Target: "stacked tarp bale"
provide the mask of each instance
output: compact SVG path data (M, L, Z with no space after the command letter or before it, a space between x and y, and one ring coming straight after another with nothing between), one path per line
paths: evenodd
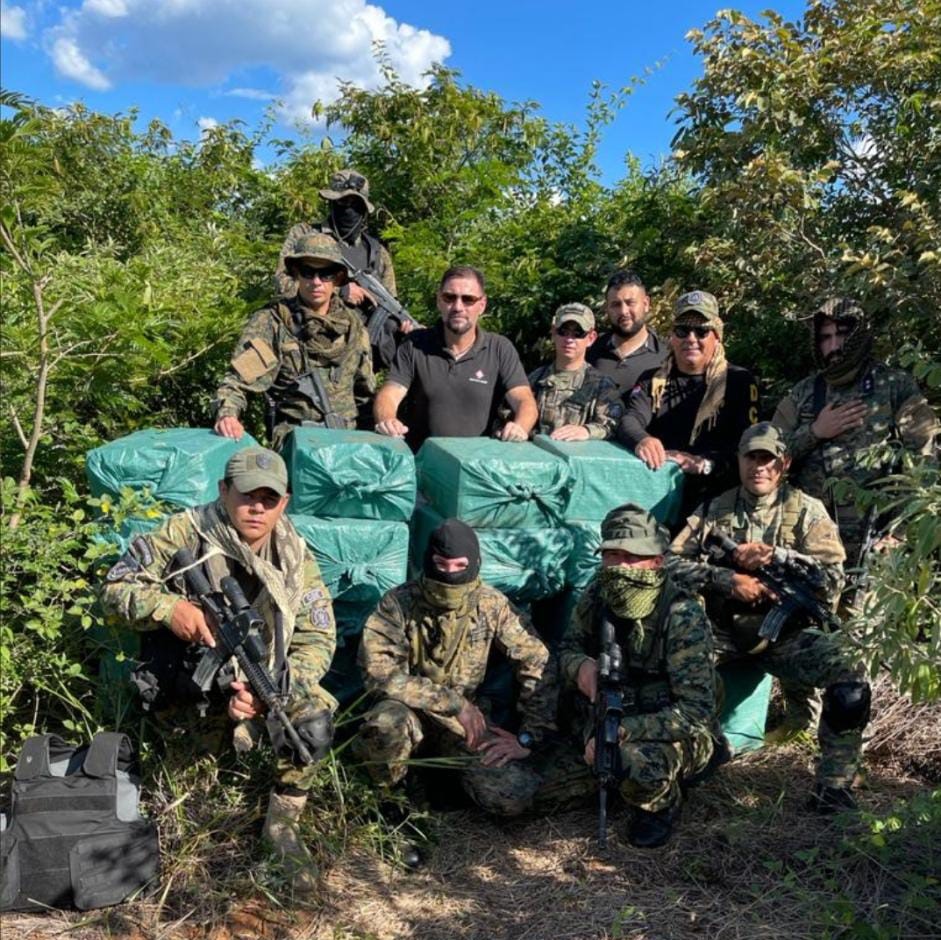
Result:
M362 690L361 676L355 660L363 625L383 594L408 579L409 521L414 508L416 495L415 460L410 450L402 441L369 432L300 427L291 432L283 451L291 482L290 517L316 557L325 582L331 594L338 632L337 653L324 684L345 704L355 698Z
M218 495L218 481L222 479L228 459L237 451L258 444L248 433L238 441L218 435L208 429L175 428L141 430L87 452L85 470L92 494L102 499L120 500L123 490L130 489L143 496L145 492L164 505L143 510L141 514L126 517L102 536L111 549L108 554L115 559L126 551L130 541L159 527L172 512L214 501ZM139 634L120 625L99 623L89 632L100 658L102 676L108 688L113 691L123 687L139 653Z

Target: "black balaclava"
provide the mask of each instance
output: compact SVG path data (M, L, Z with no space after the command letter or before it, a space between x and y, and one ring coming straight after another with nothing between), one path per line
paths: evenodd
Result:
M481 560L479 542L474 530L465 523L457 519L449 519L444 522L431 534L424 558L424 574L426 578L450 585L470 584L478 577ZM451 558L467 557L469 562L468 567L462 572L442 572L434 564L433 555Z
M368 212L365 204L360 198L349 198L342 200L335 200L331 202L330 211L330 219L331 225L337 235L342 241L352 244L366 227Z

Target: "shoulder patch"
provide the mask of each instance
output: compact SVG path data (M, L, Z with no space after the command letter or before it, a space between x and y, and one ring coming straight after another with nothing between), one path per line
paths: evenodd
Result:
M127 552L109 570L106 575L106 581L111 582L117 582L135 573L141 569L141 565L134 556Z
M311 608L310 615L310 620L313 625L323 628L329 627L331 618L327 608L322 606Z
M149 540L146 536L140 535L131 540L128 553L136 559L142 566L147 567L152 564L154 557Z
M302 605L307 605L312 604L326 597L326 592L324 588L316 587L306 592L303 596L301 600Z

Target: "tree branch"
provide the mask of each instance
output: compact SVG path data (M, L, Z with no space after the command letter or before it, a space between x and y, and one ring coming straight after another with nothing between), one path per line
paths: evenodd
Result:
M18 417L17 413L13 405L9 404L9 409L17 435L25 451L29 443Z

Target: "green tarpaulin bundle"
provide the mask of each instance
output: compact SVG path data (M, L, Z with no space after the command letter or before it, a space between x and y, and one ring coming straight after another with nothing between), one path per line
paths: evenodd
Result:
M154 497L178 507L190 507L213 501L218 497L218 481L222 479L227 461L238 450L258 443L247 433L238 441L218 435L207 429L178 428L142 430L92 450L86 455L86 473L92 494L98 497L108 494L117 497L125 486L139 491L149 488Z
M571 489L571 476L566 462L529 443L507 443L492 438L430 438L422 447L417 458L420 490L442 517L456 517L479 529L489 528L506 529L525 528L536 529L557 525L561 522Z
M134 516L126 518L121 524L106 531L96 538L97 541L106 543L113 547L113 559L117 558L126 552L130 543L136 536L149 533L155 530L165 522L168 517L167 514L158 512L152 516ZM110 553L105 560L112 557Z
M566 572L566 581L569 586L579 590L587 586L595 576L600 566L600 523L572 521L566 524L572 538L572 549L567 561Z
M338 628L346 632L357 632L385 592L406 581L409 550L409 527L403 523L355 519L328 519L292 514L291 520L316 557L321 573L333 599Z
M516 603L524 603L552 596L564 589L566 562L571 550L571 534L565 529L543 527L523 529L476 529L482 556L481 575L484 582L501 591ZM420 569L430 534L444 519L432 507L424 504L415 511L412 526L412 559L415 570Z
M651 471L638 458L617 444L597 440L573 442L556 441L544 435L537 435L533 444L565 462L572 473L572 492L564 514L567 521L601 521L609 510L627 502L633 502L647 509L660 520L668 524L673 523L680 508L683 474L677 464L668 461L659 471Z
M371 519L407 523L414 508L416 493L416 482L414 457L404 441L369 432L300 427L293 430L286 443L283 454L288 467L292 493L290 512L312 516L351 519Z

